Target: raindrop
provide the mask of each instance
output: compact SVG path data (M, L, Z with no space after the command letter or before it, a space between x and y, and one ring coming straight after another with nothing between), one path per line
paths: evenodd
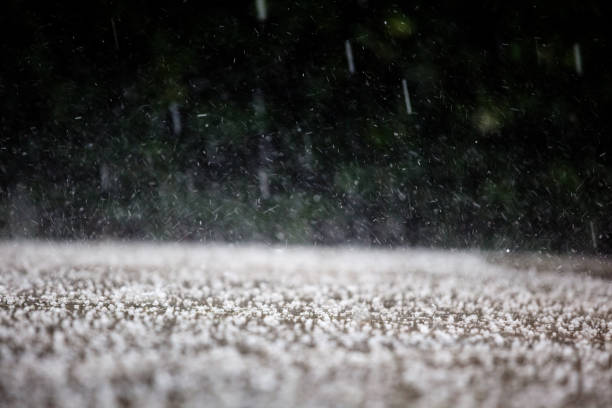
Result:
M590 228L592 244L594 250L597 250L598 246L597 245L597 236L594 223L591 219L590 223Z
M258 173L259 185L260 193L262 197L262 198L267 199L270 197L269 180L269 179L268 175L266 171L262 169L259 169Z
M115 48L118 52L119 48L118 37L115 23L114 18L111 18L111 24L113 35L115 47Z
M406 79L402 79L402 87L406 106L406 110L408 114L413 114L413 113L410 96L409 93Z
M111 187L111 180L109 167L105 164L102 164L100 168L100 185L103 191L108 191Z
M176 102L172 102L169 106L169 111L170 111L173 129L173 131L175 135L179 135L182 131L182 127L179 109L178 105Z
M345 40L345 48L349 71L352 75L355 71L355 69L353 57L352 48L349 40Z
M257 16L259 21L265 21L267 18L267 7L266 0L255 0L255 3L257 12Z
M580 44L576 43L575 43L573 47L574 60L576 73L581 76L583 72L582 61Z

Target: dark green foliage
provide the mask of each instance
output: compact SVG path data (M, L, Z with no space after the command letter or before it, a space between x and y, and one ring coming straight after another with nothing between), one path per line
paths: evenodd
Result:
M609 164L612 81L609 71L608 9L599 2L555 3L484 2L467 5L461 2L319 1L291 2L268 1L268 20L257 21L254 2L141 1L31 2L11 0L4 4L0 50L0 236L7 237L101 238L106 237L311 243L348 243L593 251L612 251L612 169ZM407 115L401 84L406 79L415 113ZM344 41L350 40L357 72L349 74ZM580 45L583 73L576 71L574 44ZM178 131L173 115L181 117Z

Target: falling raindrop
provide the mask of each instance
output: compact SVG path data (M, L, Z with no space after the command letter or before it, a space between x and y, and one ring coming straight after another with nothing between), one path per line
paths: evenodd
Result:
M119 49L119 45L118 38L115 21L114 22L114 18L111 18L111 24L113 35L114 40L115 48L118 52Z
M590 224L590 229L592 244L594 250L597 250L598 246L597 245L597 239L594 222L591 220L589 224Z
M408 114L413 114L413 113L410 96L409 93L406 79L402 79L402 87L406 106L406 110Z
M105 164L102 164L100 168L100 185L102 190L104 191L108 191L111 187L111 180L109 167Z
M345 48L349 71L352 75L355 71L355 69L353 57L352 48L349 40L345 40Z
M259 185L260 193L262 197L262 198L267 199L270 197L269 182L269 178L267 172L263 169L259 169L258 173Z
M256 0L255 3L257 12L257 16L259 21L265 21L267 18L267 7L266 0Z
M171 116L173 131L175 135L180 135L182 128L181 119L178 105L176 102L172 102L169 106L168 110L169 109Z
M580 44L576 43L575 43L573 47L574 60L576 73L581 76L583 72L582 61Z
M262 93L261 89L257 89L254 94L253 97L253 108L256 116L259 117L263 116L266 112L266 108L265 103L263 92Z

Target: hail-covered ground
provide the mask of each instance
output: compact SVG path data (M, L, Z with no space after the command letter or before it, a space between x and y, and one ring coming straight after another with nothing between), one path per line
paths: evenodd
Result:
M0 246L0 406L31 407L147 407L170 406L220 407L465 407L610 406L612 402L612 284L609 261L593 261L584 269L567 267L567 260L509 262L476 252L350 248L276 248L248 246L165 245L124 243L66 244L4 242Z

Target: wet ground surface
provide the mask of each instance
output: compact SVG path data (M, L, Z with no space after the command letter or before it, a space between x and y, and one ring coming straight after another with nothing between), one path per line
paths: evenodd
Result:
M560 258L533 254L510 255L420 250L396 250L132 244L109 243L89 244L0 243L0 406L64 407L107 406L142 407L170 406L267 407L306 406L361 407L394 406L441 407L474 406L528 407L608 406L612 400L612 286L607 261L599 259Z

